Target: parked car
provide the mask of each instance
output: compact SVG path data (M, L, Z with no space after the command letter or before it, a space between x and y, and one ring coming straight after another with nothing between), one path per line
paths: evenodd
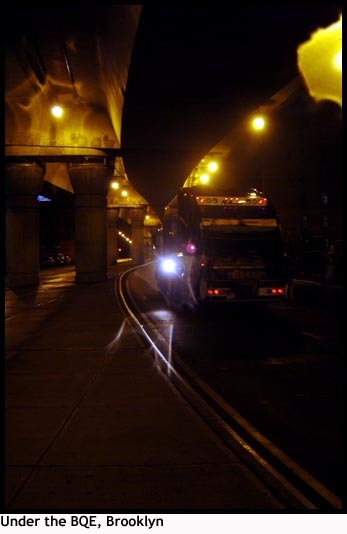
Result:
M46 251L44 249L40 254L40 260L39 258L40 266L41 268L54 266L53 265L55 264L54 257Z

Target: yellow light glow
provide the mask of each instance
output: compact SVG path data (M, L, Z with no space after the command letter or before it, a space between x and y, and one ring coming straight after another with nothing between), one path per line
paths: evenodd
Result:
M62 110L61 106L56 105L51 108L51 112L54 117L58 118L62 117L63 113L63 108Z
M303 77L309 92L312 97L317 100L331 100L336 102L342 107L342 14L339 21L323 29L319 29L311 36L310 40L305 42L298 47L297 54L298 67Z
M124 197L128 196L128 192L126 190L122 190L121 195Z
M202 174L200 177L200 182L203 184L207 184L209 181L209 175L207 174Z
M336 54L334 58L334 65L338 70L342 70L342 52L340 52Z
M119 183L116 181L115 181L111 183L111 187L116 190L117 189L119 189Z
M265 125L265 121L263 117L259 116L252 119L252 126L254 130L259 131L264 129Z
M218 164L215 162L213 161L209 163L208 166L209 171L214 172L218 169Z

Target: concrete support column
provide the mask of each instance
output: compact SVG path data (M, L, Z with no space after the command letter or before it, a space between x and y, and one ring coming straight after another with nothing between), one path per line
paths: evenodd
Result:
M75 244L76 256L75 260L76 274L76 283L90 283L102 281L107 278L107 204L106 197L109 179L113 174L113 166L109 165L89 163L70 163L68 169L75 195Z
M144 263L144 225L144 221L146 208L143 206L136 208L130 208L129 213L131 218L132 230L132 242L131 253L135 264L139 265Z
M43 166L31 163L8 163L5 168L6 178L6 259L7 281L8 286L12 288L39 284L39 217L37 197L41 190L45 171Z
M108 267L116 263L118 256L118 226L117 228L119 213L119 208L113 208L111 207L107 209L107 265Z

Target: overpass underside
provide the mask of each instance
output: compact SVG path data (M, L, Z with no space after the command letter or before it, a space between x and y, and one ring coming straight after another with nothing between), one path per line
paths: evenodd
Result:
M16 16L10 19L6 41L5 132L6 154L6 261L7 283L9 287L39 284L39 204L37 199L45 180L74 194L76 282L96 282L106 279L108 264L114 254L109 249L116 246L116 228L121 206L116 204L111 185L116 178L132 189L123 166L120 149L122 113L129 66L142 6L131 5L89 6L85 5L82 14L80 6L46 7L21 7ZM132 255L136 263L143 262L143 231L147 202L133 191L133 196L125 203L134 234ZM62 116L52 115L52 106L60 106Z

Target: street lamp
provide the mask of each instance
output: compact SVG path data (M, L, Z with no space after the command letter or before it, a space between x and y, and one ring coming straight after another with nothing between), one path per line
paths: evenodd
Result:
M260 114L252 116L250 120L250 129L252 132L253 139L254 139L252 143L254 152L253 161L254 168L253 171L256 189L262 190L263 185L262 172L261 158L262 146L262 140L263 134L267 126L267 120L265 116Z
M252 129L257 132L263 131L265 127L266 124L265 119L263 116L259 115L254 117L253 118L251 122Z
M208 170L212 172L216 172L218 168L218 163L214 161L210 161L212 162L209 162L208 166Z
M53 116L57 118L61 118L63 114L63 109L62 107L58 105L54 105L51 109L51 112Z
M210 179L210 173L214 173L219 169L219 165L216 161L209 159L212 157L208 155L201 160L188 177L184 183L184 187L191 187L196 185L199 183L205 185L209 183Z
M204 173L200 175L200 181L202 184L206 184L208 183L210 178L208 174L206 173Z

